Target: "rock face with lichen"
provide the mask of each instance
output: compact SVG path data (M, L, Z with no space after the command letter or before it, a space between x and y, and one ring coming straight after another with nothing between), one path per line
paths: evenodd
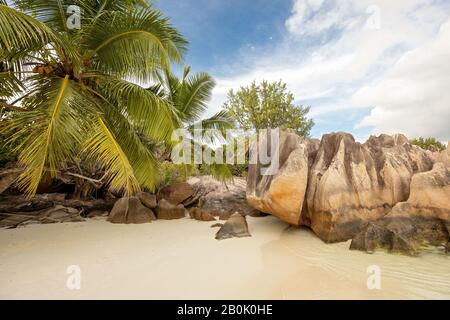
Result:
M379 247L389 251L406 253L410 255L418 255L421 245L426 244L448 248L450 241L450 168L441 163L436 163L431 171L414 175L410 187L411 192L407 201L396 204L390 213L382 219L367 226L352 240L351 249L373 252Z
M262 176L258 171L259 165L250 166L247 187L247 197L249 204L261 211L272 214L291 224L309 226L324 242L335 242L349 240L358 235L360 240L354 242L353 248L359 247L364 248L361 231L366 231L367 247L369 252L377 241L384 247L392 246L392 250L402 251L411 254L415 251L408 246L416 234L424 234L416 238L422 238L435 245L448 241L445 236L450 218L448 207L450 192L448 188L448 161L449 149L433 156L430 152L410 144L407 138L402 135L370 137L365 143L358 143L349 133L335 133L324 135L318 146L308 139L303 139L288 131L281 134L279 141L279 159L280 169L273 176ZM392 216L390 229L376 221L388 221ZM434 233L426 230L438 230L436 239L431 238ZM407 232L406 226L415 226ZM256 142L251 148L257 148Z
M260 211L274 215L294 225L299 225L301 222L301 214L306 192L310 162L318 148L318 141L302 139L293 132L288 131L280 135L279 143L271 148L278 148L279 152L279 169L275 175L265 175L261 174L262 166L260 163L249 165L247 185L247 200L249 204ZM256 153L256 149L260 149L262 144L267 143L267 137L262 137L259 142L252 145L252 152Z
M433 162L426 152L418 147L410 145L407 138L401 135L393 136L382 135L378 137L370 137L366 144L357 143L351 135L343 133L324 135L313 165L309 173L306 197L306 207L303 212L302 219L303 224L310 226L324 241L329 242L343 241L350 239L357 234L366 222L378 220L390 212L397 203L407 200L409 195L411 179L414 174L432 169Z

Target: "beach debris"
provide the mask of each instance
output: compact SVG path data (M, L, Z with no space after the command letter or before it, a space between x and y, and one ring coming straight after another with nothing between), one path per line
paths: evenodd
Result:
M138 197L125 197L116 201L116 202L107 220L113 223L126 224L137 224L148 223L156 219L154 214L152 210L144 206L141 202Z
M156 210L157 219L170 220L176 219L180 219L186 217L186 213L187 211L184 207L184 206L180 204L178 205L173 204L164 199L161 199L158 203Z
M234 237L249 237L251 236L248 229L248 225L245 217L238 213L233 214L219 230L216 234L215 239L220 240L226 239Z
M80 222L84 221L80 214L80 210L74 208L66 207L60 205L56 205L53 207L44 209L37 211L26 212L0 213L0 216L5 217L0 220L0 227L7 228L14 228L31 224L46 224L53 223L76 222Z

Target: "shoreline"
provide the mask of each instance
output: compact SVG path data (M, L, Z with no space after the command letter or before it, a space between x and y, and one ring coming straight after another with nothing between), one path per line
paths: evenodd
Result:
M102 220L93 220L84 222L40 225L31 225L24 228L0 230L0 299L7 299L246 299L450 299L450 271L447 257L438 253L425 253L420 257L407 257L378 252L372 255L348 250L349 243L325 244L307 228L294 228L274 217L269 216L261 218L247 217L251 238L236 238L218 241L213 238L218 228L209 228L213 223L195 221L190 219L160 221L139 225L115 225ZM382 272L382 290L368 290L367 285L367 267L371 265L379 265ZM81 290L67 290L66 281L69 276L66 272L69 265L78 265L81 269Z

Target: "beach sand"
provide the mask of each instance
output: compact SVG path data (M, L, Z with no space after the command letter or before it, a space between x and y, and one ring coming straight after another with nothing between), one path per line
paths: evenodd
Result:
M450 299L450 258L441 251L428 252L417 258L386 254L381 252L372 255L348 250L349 242L336 244L325 244L306 228L294 228L272 216L261 218L248 218L251 237L218 241L213 238L218 228L209 228L214 222L201 222L185 219L170 221L161 221L140 225L116 225L100 220L75 223L40 225L32 225L16 229L0 230L0 299L226 299L445 299ZM381 289L369 290L367 286L367 268L372 265L380 266L381 273ZM68 277L67 268L72 265L80 266L81 273L81 289L69 290L66 284Z

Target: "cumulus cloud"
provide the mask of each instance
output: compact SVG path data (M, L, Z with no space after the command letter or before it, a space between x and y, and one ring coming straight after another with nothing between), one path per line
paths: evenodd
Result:
M233 75L217 78L218 84L213 94L211 113L218 110L225 100L228 90L238 88L255 80L285 81L300 103L305 102L312 106L311 114L317 122L315 134L322 135L321 122L328 123L327 129L353 131L359 136L361 130L377 132L403 132L409 135L434 135L442 139L450 138L450 129L443 119L448 119L448 114L450 99L447 93L439 93L440 88L448 84L450 58L444 46L449 43L444 23L450 20L450 3L445 1L425 0L294 0L292 15L286 20L286 35L284 40L275 47L255 49L251 56L243 57L243 61L252 61L243 68L233 66ZM352 127L342 127L338 120L353 110L367 110L370 116L352 120ZM426 100L427 109L436 112L420 121L406 107L419 106L421 97ZM396 117L420 124L402 125ZM416 107L417 116L422 115ZM412 89L416 94L408 94ZM447 109L443 109L447 101Z
M353 97L354 104L374 106L370 114L364 118L358 123L357 127L369 126L373 127L376 133L385 132L389 133L404 132L414 137L423 136L434 136L446 141L450 136L450 44L450 21L442 26L436 38L424 46L405 54L395 65L392 71L378 84L364 87L356 92Z

